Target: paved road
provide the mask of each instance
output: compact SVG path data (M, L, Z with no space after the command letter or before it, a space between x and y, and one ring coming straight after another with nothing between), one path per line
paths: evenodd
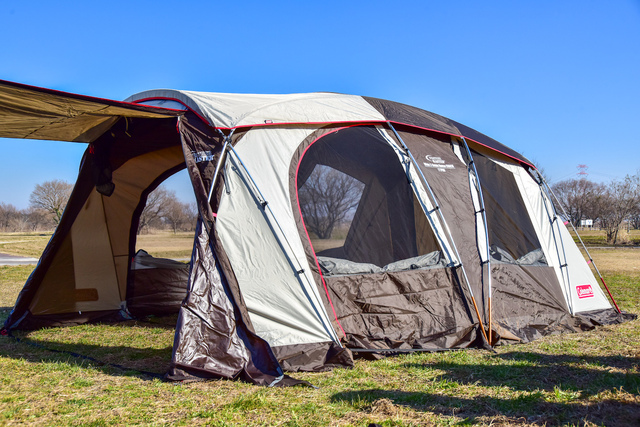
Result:
M0 265L21 265L36 264L38 261L38 259L34 258L23 257L11 255L0 253Z

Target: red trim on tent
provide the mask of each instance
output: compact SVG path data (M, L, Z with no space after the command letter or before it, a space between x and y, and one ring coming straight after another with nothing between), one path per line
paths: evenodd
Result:
M336 321L342 332L345 338L346 334L337 317L337 313L333 304L324 278L310 237L306 227L302 213L298 195L298 173L300 164L308 149L315 143L322 138L330 134L332 134L340 130L351 127L358 126L357 124L352 126L345 126L326 133L318 137L307 146L301 156L296 167L295 183L296 195L296 201L298 208L298 212L302 221L307 239L312 249L315 262L327 297L333 312Z
M357 122L351 121L312 122L275 122L268 120L263 123L258 123L229 127L216 126L210 122L200 114L187 105L182 101L178 99L169 97L150 97L134 101L134 103L139 103L154 100L170 100L178 102L183 105L207 124L217 129L224 130L228 130L244 128L290 125L316 125L339 124L345 124L353 123L353 126L360 125L370 125L391 123L395 125L399 125L456 137L462 137L474 143L484 147L492 151L499 153L524 165L537 169L534 165L514 156L482 143L464 135L446 132L434 129L422 127L406 123L386 120L377 120ZM183 111L181 110L172 110L175 111Z

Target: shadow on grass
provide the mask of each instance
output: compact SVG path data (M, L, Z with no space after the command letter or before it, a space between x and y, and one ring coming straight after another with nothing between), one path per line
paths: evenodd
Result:
M629 370L636 372L640 362L638 357L609 356L603 357L563 355L551 355L523 352L514 352L495 356L495 364L483 364L444 362L432 364L403 364L408 371L425 369L445 371L432 380L425 380L424 392L415 392L375 389L371 389L337 393L332 396L332 400L346 402L358 406L364 405L373 408L380 399L389 399L393 404L446 416L454 415L466 420L461 424L477 422L480 417L506 417L510 422L555 425L568 422L583 424L585 420L600 425L640 425L640 375Z
M0 337L0 357L19 359L34 363L62 363L72 367L93 368L99 370L108 375L125 376L132 376L147 380L162 377L168 369L172 352L172 343L165 347L159 348L129 346L125 345L93 344L75 342L71 343L58 341L54 338L40 337L31 337L29 332L16 331L12 337L6 336ZM151 319L147 322L131 321L98 325L106 327L123 325L143 329L148 328L170 330L175 328L175 316L172 324L170 319ZM147 340L156 338L152 335L146 337ZM114 334L105 330L105 335ZM159 338L166 342L166 338Z

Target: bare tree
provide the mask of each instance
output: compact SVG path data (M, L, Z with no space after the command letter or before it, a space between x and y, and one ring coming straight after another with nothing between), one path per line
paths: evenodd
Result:
M563 207L569 216L569 220L576 226L579 226L582 219L590 219L597 220L601 215L604 203L606 202L607 186L602 184L597 183L584 179L574 179L562 181L557 183L552 186L553 191L557 196Z
M73 187L70 183L60 180L55 180L51 181L47 181L41 184L37 184L30 196L30 203L31 207L45 210L51 214L56 225L60 222L60 219L70 197Z
M41 209L30 207L21 212L21 216L23 217L23 221L26 225L25 229L26 228L32 231L36 231L42 229L49 230L55 228L55 224L50 217L47 212Z
M364 184L352 177L327 166L317 165L303 186L299 189L298 194L301 208L306 227L321 239L331 239L333 228L352 215L359 202Z
M603 211L600 220L602 227L605 229L607 241L616 245L619 229L624 220L628 220L640 202L640 174L632 176L627 175L623 181L614 181L609 184Z
M640 229L640 203L639 203L631 214L630 217L630 224L632 228L637 230Z
M0 230L7 231L14 231L15 226L15 222L19 219L20 213L16 207L11 204L0 203Z
M153 226L157 226L161 225L162 218L166 215L167 206L170 199L175 198L175 193L169 191L162 186L160 186L150 193L147 198L146 204L140 216L138 228L138 234L144 233L148 232L149 228Z
M179 230L191 230L195 224L197 216L197 211L193 205L181 202L173 195L167 202L165 213L163 218L167 224L169 224L175 234Z

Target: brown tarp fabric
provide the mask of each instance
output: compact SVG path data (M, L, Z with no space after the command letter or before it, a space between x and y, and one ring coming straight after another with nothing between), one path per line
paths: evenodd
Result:
M417 163L433 191L441 209L459 253L481 315L485 312L483 295L486 293L483 284L486 280L483 276L483 271L477 246L475 217L473 204L470 191L467 168L458 158L452 150L450 137L436 134L428 134L415 132L408 129L400 129L399 134L413 154ZM443 163L432 163L429 159L439 158ZM440 164L445 167L440 169L432 166ZM475 313L473 321L477 321Z
M272 347L272 349L282 368L286 371L293 372L303 371L310 372L318 372L327 371L337 367L354 367L353 357L349 349L340 346L333 342L322 343L302 344Z
M162 109L67 93L0 80L0 137L83 142L92 142L113 126L121 117L136 118L165 118L179 115L183 112Z
M492 303L494 328L500 337L500 345L513 341L527 342L549 334L565 331L574 331L574 322L568 310L554 271L551 267L543 266L523 266L510 264L492 263L493 295Z

